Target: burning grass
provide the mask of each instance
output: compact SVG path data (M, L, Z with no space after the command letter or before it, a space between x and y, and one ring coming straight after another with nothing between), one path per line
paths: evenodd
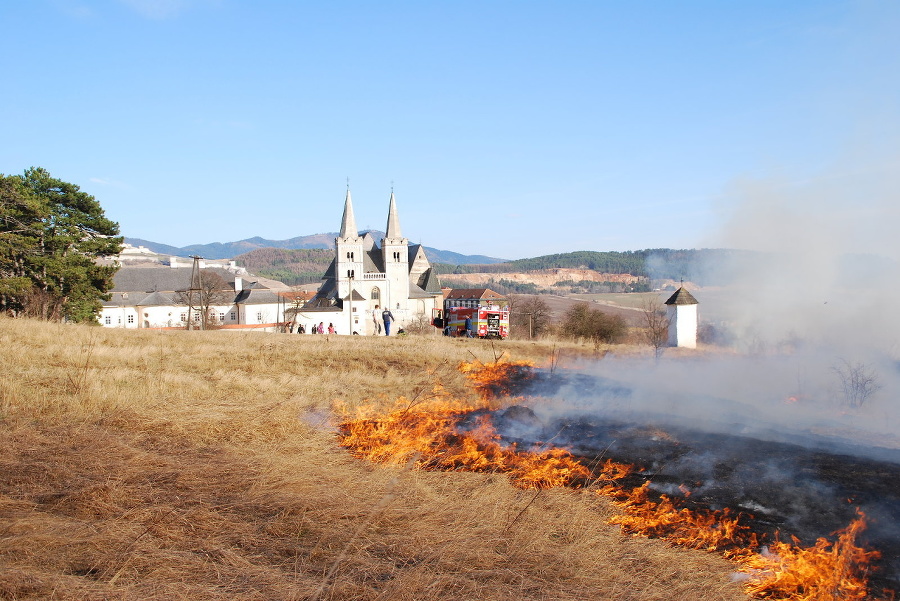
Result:
M466 407L484 406L455 366L475 354L490 364L494 352L478 342L423 338L374 339L204 332L166 332L107 330L0 318L0 355L4 368L0 391L0 599L186 599L197 600L270 599L427 600L584 599L737 601L746 598L728 578L733 569L719 558L667 547L658 541L626 537L602 521L611 514L606 500L563 488L514 488L500 473L429 472L395 464L374 469L336 445L331 419L338 409L354 414L364 401L383 415L395 407L387 399L406 398L413 413L426 401L455 397ZM550 354L549 346L503 344L516 359L538 360Z
M620 525L625 532L662 539L680 546L719 552L739 563L746 577L744 588L755 599L814 601L863 600L869 598L867 575L869 564L879 553L863 549L855 542L864 525L863 515L837 534L834 542L822 538L811 548L803 548L795 538L791 544L776 540L763 549L745 514L684 507L682 502L665 495L650 495L650 481L631 489L620 484L635 468L608 460L593 472L564 450L551 448L518 449L515 444L502 445L487 409L456 406L445 401L434 406L419 408L416 412L400 407L380 417L345 421L341 424L342 444L360 456L376 462L408 462L424 469L504 473L516 487L542 489L560 486L583 486L593 478L599 494L610 498L622 512L609 518L608 523ZM464 363L459 367L476 386L485 404L515 389L527 378L528 365L496 362L492 364Z

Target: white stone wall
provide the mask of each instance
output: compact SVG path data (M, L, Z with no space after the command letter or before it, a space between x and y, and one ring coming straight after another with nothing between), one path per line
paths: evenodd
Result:
M672 347L696 348L697 344L698 314L698 305L692 304L690 305L667 305L667 315L669 320L668 337L668 345Z

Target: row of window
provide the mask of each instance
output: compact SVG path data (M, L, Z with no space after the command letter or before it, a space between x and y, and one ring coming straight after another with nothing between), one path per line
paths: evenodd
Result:
M105 325L112 325L112 316L106 315L104 318ZM127 317L127 324L134 324L134 315L130 313ZM121 315L118 318L118 324L121 325L122 321Z

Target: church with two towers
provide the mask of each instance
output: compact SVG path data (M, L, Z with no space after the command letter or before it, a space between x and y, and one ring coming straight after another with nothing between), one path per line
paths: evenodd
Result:
M315 296L297 314L297 321L304 324L333 323L338 334L378 335L382 312L387 307L396 319L391 333L412 324L430 323L434 309L442 308L442 295L436 275L420 244L412 244L402 235L393 190L390 196L385 234L379 246L371 231L361 235L357 228L349 188L346 194L339 236L335 239L335 256L323 277L323 282Z

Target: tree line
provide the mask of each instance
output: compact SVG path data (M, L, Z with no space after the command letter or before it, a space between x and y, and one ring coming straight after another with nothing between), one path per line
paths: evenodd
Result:
M449 276L460 274L483 273L499 274L517 272L535 271L558 268L587 269L601 273L618 274L628 274L649 279L689 280L702 285L726 284L727 272L723 269L711 270L710 266L734 265L738 261L754 261L755 253L730 249L672 249L658 248L633 251L581 251L548 255L493 264L475 264L455 265L440 263L434 265L440 275Z
M11 316L23 315L45 319L84 322L94 320L113 285L113 278L118 268L114 262L102 259L119 254L123 245L118 224L106 217L98 201L74 184L54 178L44 168L34 167L19 175L0 175L0 311Z

